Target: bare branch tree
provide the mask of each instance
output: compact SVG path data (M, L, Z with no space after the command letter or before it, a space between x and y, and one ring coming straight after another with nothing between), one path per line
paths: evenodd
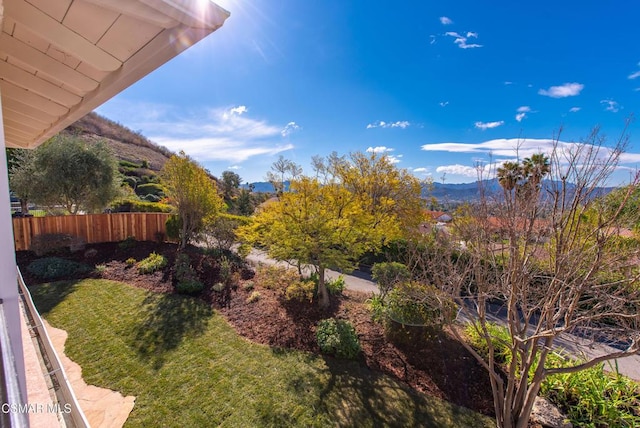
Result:
M637 173L617 209L605 209L600 192L616 169L627 142L626 131L613 147L607 147L597 128L586 139L579 143L563 143L557 137L551 153L534 155L521 161L503 165L497 172L502 187L499 192L481 189L481 202L466 208L448 234L438 233L409 250L408 263L414 273L448 293L460 305L460 311L487 345L488 357L480 354L462 339L464 324L453 324L450 329L489 372L498 427L527 427L534 401L545 378L551 374L569 373L588 368L604 361L640 353L640 287L638 279L638 248L619 245L618 221L630 194L640 181ZM560 335L571 332L596 342L608 339L628 344L626 349L609 352L566 367L547 367L547 359ZM503 365L496 360L496 339L488 326L499 307L510 338L506 345L511 358ZM487 181L479 180L480 185L486 186Z

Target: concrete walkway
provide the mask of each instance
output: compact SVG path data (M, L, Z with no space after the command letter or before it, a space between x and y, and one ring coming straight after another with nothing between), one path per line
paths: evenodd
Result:
M81 367L66 356L63 349L67 338L67 332L63 330L52 327L44 320L45 326L70 382L79 404L92 428L119 428L123 426L134 406L135 396L123 397L119 392L86 384L83 379Z
M618 351L618 350L604 344L597 343L566 333L558 337L555 342L555 347L566 350L569 354L580 357L591 358ZM368 293L378 293L377 285L372 281L371 276L363 272L356 271L349 275L340 273L335 271L328 270L326 276L332 279L336 278L340 275L344 276L347 289L357 291ZM640 355L634 355L605 363L605 369L614 372L617 364L618 371L622 374L636 381L640 381ZM253 250L247 258L250 262L291 267L291 264L284 262L278 262L268 257L264 251ZM499 317L499 310L495 315L491 316L491 321L498 323L503 323L503 319ZM309 267L306 271L310 273Z

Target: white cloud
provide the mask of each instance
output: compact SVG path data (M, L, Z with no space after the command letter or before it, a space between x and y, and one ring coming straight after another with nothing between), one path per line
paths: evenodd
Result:
M610 112L617 113L622 107L616 101L612 100L601 100L600 103L605 105L605 110Z
M442 25L449 25L453 24L453 21L449 18L445 16L441 16L439 19Z
M427 168L423 167L413 168L413 172L420 173L426 173L430 170Z
M283 124L271 123L266 120L253 117L246 106L240 106L221 108L209 108L195 105L192 109L162 104L132 102L122 98L116 98L100 107L98 112L133 129L139 130L152 141L176 152L182 150L200 162L223 161L230 165L237 165L252 157L263 155L274 155L294 148L293 144L283 142L281 132Z
M581 107L573 107L569 109L569 113L570 112L574 113L577 112L581 110Z
M292 121L287 124L280 132L282 136L282 137L286 137L297 131L301 130L302 128L294 122Z
M366 129L379 128L400 128L404 129L410 126L410 122L406 121L387 122L383 121L379 121L377 122L371 123L367 125Z
M453 165L439 166L436 169L436 173L442 173L456 175L461 175L466 177L470 177L477 178L478 176L478 172L476 168L471 166L467 166L458 164Z
M242 105L229 109L230 114L234 114L241 115L244 113L248 112L248 110L246 106Z
M242 167L238 165L234 165L230 166L226 169L233 170L238 170L242 169Z
M446 107L449 103L448 101L443 101L445 102L441 102L438 104L442 107Z
M479 143L445 143L425 144L420 148L425 151L437 151L461 153L470 153L481 154L512 158L517 154L521 157L526 157L540 152L545 153L550 152L556 140L552 139L531 139L513 138L511 139L494 139ZM559 142L559 145L568 144L572 143Z
M628 79L632 79L632 80L637 78L640 77L640 70L638 71L637 71L633 73L628 76Z
M376 147L370 147L366 149L366 152L373 153L383 153L390 152L394 151L394 149L383 146L380 146Z
M474 32L467 32L467 37L463 36L456 32L446 32L444 35L449 36L454 38L454 43L458 45L458 47L463 49L478 48L483 47L483 45L473 43L468 45L467 41L469 37L477 38L478 34Z
M437 41L436 37L437 36L433 35L428 36L430 37L430 44L432 45L436 43Z
M527 113L531 112L531 108L528 106L522 106L517 109L517 113L515 117L515 119L519 122L520 122L525 118L527 117Z
M391 155L387 155L388 160L393 164L399 163L401 161L402 155L395 156Z
M504 85L511 85L514 83L510 81L506 81L505 80Z
M548 89L539 89L538 94L554 98L562 98L572 96L578 96L584 87L584 85L579 83L574 82L572 83L566 83L562 85L556 86L552 86Z
M504 124L504 121L485 122L481 122L479 121L474 124L476 128L483 130L495 128L500 126Z

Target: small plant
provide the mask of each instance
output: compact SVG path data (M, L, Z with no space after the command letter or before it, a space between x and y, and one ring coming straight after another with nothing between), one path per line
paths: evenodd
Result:
M99 264L95 266L95 272L99 274L104 274L102 273L106 272L107 266L104 264Z
M267 289L284 290L292 283L300 280L300 276L295 270L276 266L260 266L257 270L256 274L261 285Z
M313 301L314 293L316 289L316 285L313 281L307 280L298 279L285 288L285 300L295 300L301 302L306 301L311 302Z
M125 261L125 263L127 266L128 267L133 267L137 262L137 260L135 258L131 257Z
M429 286L415 282L407 282L398 284L388 295L385 303L386 309L386 315L392 320L403 325L440 327L456 318L456 306L454 302L433 286Z
M372 316L373 321L378 322L383 322L385 314L385 310L384 301L381 295L375 293L371 298L366 301Z
M218 292L222 292L225 288L226 287L224 283L218 282L212 286L213 291Z
M133 248L136 246L137 242L135 236L128 236L128 237L119 243L118 246L119 248L124 250Z
M204 284L200 282L195 271L191 265L191 261L188 255L184 253L181 253L177 255L174 265L174 277L176 281L176 289L179 293L186 294L194 294L203 290Z
M358 337L354 328L348 321L331 318L319 321L316 335L318 344L322 352L335 355L340 358L355 359L359 354L361 349Z
M345 280L343 275L339 275L338 278L331 280L327 280L325 283L329 294L333 295L337 295L342 294L346 286Z
M252 303L256 302L261 299L261 294L257 291L253 291L248 297L246 300L247 303Z
M228 258L226 256L222 256L219 262L220 265L219 276L222 282L227 283L229 283L231 279L232 269L232 265Z
M50 280L89 272L93 269L87 265L64 259L56 257L49 257L36 260L31 263L27 266L27 271L31 274L41 279Z
M137 265L139 273L144 274L149 274L154 272L163 268L167 265L167 260L165 257L154 252L152 252L148 257L140 261Z
M253 281L248 281L243 284L242 288L247 291L250 291L254 289L255 285Z

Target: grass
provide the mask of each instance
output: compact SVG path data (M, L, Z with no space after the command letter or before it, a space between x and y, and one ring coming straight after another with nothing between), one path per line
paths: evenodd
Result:
M426 426L430 427L493 426L492 420L463 408L414 392L389 377L372 372L356 363L253 344L238 335L223 318L201 301L186 296L153 294L119 283L102 279L43 284L32 288L33 297L40 311L53 326L64 329L70 334L65 348L67 355L82 366L83 376L87 383L120 391L124 395L136 395L135 406L127 422L126 427L167 426L193 427L204 426L242 427L251 426Z

